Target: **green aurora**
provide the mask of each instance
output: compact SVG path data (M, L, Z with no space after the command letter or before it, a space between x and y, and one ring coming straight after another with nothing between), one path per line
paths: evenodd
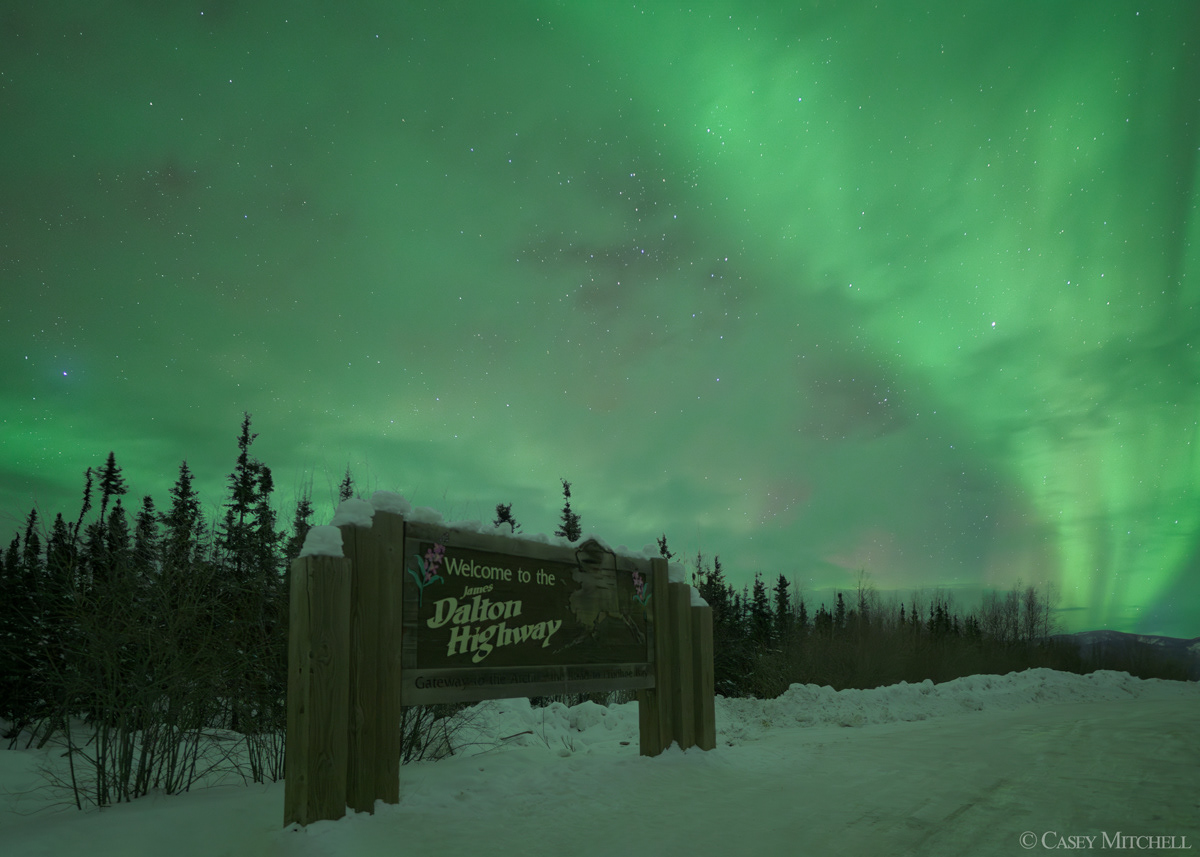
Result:
M0 506L12 531L34 503L45 517L76 515L84 472L114 450L130 484L129 508L147 493L161 506L184 458L214 510L223 499L242 411L253 413L257 455L274 469L283 514L309 484L323 509L348 464L363 490L393 489L456 518L490 518L495 503L509 502L529 533L555 528L559 477L571 479L585 529L637 548L665 532L680 555L718 554L735 584L786 574L813 600L854 585L861 568L882 592L942 587L969 606L982 588L1054 585L1067 630L1102 628L1193 637L1200 633L1200 5L1191 0L956 3L443 3L418 11L410 3L124 2L4 5L0 25Z

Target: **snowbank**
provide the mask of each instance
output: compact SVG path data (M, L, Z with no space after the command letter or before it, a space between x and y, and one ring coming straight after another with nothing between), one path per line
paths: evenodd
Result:
M717 737L729 745L753 739L771 727L834 725L848 727L903 721L917 721L965 712L989 710L1013 710L1023 706L1046 702L1062 703L1118 700L1160 695L1193 695L1200 700L1200 684L1137 679L1124 672L1103 671L1082 675L1041 668L1002 675L976 675L936 684L928 680L918 684L900 684L868 690L847 689L840 691L814 685L794 685L774 700L717 698Z
M1084 676L1047 669L1033 669L1001 676L987 675L966 677L936 685L929 681L864 690L850 689L839 691L815 685L794 685L774 700L716 697L716 725L718 744L733 746L761 739L767 732L781 728L834 726L849 727L924 720L969 712L1013 710L1042 703L1090 702L1148 698L1193 698L1200 704L1200 684L1137 679L1124 672L1100 671ZM526 698L479 703L462 714L465 725L455 752L470 752L481 747L492 751L499 746L542 747L559 752L566 746L585 751L598 743L626 742L638 746L638 713L636 701L605 707L589 702L571 707L559 704L533 709Z
M228 775L182 795L149 797L101 811L75 811L63 793L46 785L44 770L62 779L68 775L59 748L0 750L0 854L88 854L92 857L162 854L183 857L272 854L281 857L394 857L397 853L477 854L483 842L489 854L576 855L580 857L618 853L728 857L745 851L748 835L762 855L900 853L998 855L1021 853L1022 831L1088 833L1134 829L1166 836L1194 832L1196 749L1190 739L1200 703L1200 684L1134 679L1124 673L1103 672L1082 676L1039 669L1002 676L976 676L936 685L929 682L858 691L797 684L776 700L717 699L718 748L711 752L671 749L655 759L639 756L637 705L558 704L535 709L524 699L480 703L461 712L453 758L403 767L400 804L302 827L281 828L284 783L246 784ZM244 752L234 734L213 733L214 750L224 755Z

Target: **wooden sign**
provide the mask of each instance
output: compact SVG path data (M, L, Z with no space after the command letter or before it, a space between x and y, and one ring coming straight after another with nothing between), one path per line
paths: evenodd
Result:
M675 743L682 749L716 747L711 607L695 603L692 588L682 581L671 582L667 561L620 557L593 540L565 547L407 521L401 515L379 510L369 524L341 524L342 556L304 555L291 564L287 750L284 825L342 818L347 805L360 812L373 812L377 802L400 802L401 706L498 698L630 689L638 690L639 753L654 757Z
M650 562L617 555L592 539L570 548L455 530L429 524L405 524L401 700L407 705L654 687L654 632Z

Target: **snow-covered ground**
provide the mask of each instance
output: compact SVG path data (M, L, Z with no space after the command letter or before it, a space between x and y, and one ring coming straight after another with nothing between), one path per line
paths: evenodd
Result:
M671 750L655 759L638 756L637 705L531 708L525 699L478 704L454 758L403 767L401 803L339 820L283 829L283 784L215 786L172 797L155 796L100 811L78 812L41 788L40 767L57 764L57 752L0 750L0 854L6 857L252 855L391 857L398 855L723 855L1007 855L1059 849L1200 851L1200 684L1131 679L1124 673L1104 672L1086 676L1042 670L854 692L796 685L777 700L717 700L718 748L712 752Z

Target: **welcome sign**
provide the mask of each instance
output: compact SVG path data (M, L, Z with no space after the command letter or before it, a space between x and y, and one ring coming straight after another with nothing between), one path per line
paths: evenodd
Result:
M593 539L567 548L413 522L406 524L403 546L404 615L401 665L401 697L404 705L653 687L654 626L651 605L654 595L650 562L617 555Z
M712 611L684 581L671 582L667 560L620 557L593 539L577 545L549 545L409 520L400 513L380 508L340 524L340 553L306 552L291 564L288 663L287 755L284 825L342 818L347 807L371 813L379 802L398 804L402 735L396 727L405 705L627 689L638 690L639 753L654 757L670 747L713 749L716 745L713 682Z

